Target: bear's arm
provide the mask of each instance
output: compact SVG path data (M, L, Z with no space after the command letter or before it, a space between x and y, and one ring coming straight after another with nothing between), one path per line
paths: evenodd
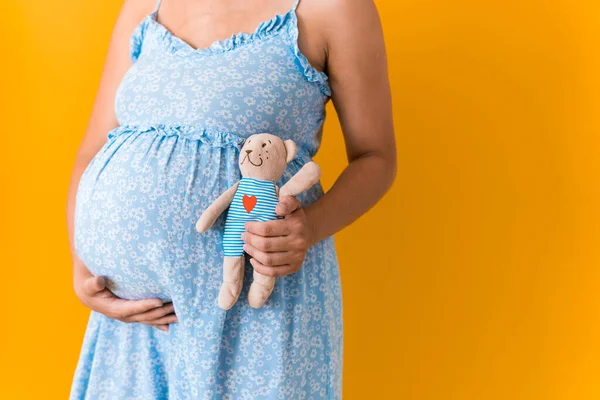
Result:
M218 197L203 213L196 224L196 230L199 232L204 232L210 228L215 222L218 217L228 208L232 202L240 182L238 181Z
M283 185L279 191L279 196L295 196L307 190L319 181L321 173L320 167L314 162L312 161L307 163L292 177Z

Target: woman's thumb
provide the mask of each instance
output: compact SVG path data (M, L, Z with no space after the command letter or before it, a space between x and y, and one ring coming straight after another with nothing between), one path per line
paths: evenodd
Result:
M102 276L95 276L88 278L84 283L84 289L86 292L91 294L99 292L103 290L106 286L106 281L104 277Z

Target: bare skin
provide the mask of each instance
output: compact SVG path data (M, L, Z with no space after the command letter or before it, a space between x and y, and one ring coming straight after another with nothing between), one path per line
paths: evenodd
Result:
M376 204L393 183L396 172L396 155L390 91L384 42L378 13L371 0L302 0L298 8L300 33L299 45L317 70L324 66L329 78L332 91L332 101L339 117L345 141L348 165L331 188L320 200L304 209L295 197L283 196L276 210L284 219L265 222L248 222L242 238L246 242L245 251L253 257L250 261L254 268L263 275L278 277L299 271L309 247L352 223ZM307 32L313 32L311 36L302 40L302 27Z
M248 222L243 236L246 252L252 256L251 263L258 272L267 276L278 277L298 272L309 247L352 223L377 203L394 181L396 172L396 154L386 53L379 16L372 0L301 0L297 9L299 25L299 47L313 67L328 74L332 91L332 99L341 123L349 164L326 195L307 208L303 208L294 196L281 196L276 212L285 219L266 222ZM101 277L94 277L76 255L73 245L73 218L76 191L81 175L88 164L105 142L107 132L118 126L114 108L114 99L117 87L131 63L129 59L129 38L135 27L155 6L155 0L126 0L114 29L90 122L78 151L68 195L67 219L73 264L75 292L83 304L109 317L128 322L141 322L167 331L168 324L176 321L171 304L163 305L159 298L135 301L118 299L105 288ZM194 48L205 48L215 41L225 39L235 32L253 32L260 22L289 10L294 0L163 0L158 15L158 21Z

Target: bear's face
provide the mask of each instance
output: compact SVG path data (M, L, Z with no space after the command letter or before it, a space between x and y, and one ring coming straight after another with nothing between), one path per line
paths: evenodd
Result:
M296 150L296 144L291 140L284 141L277 136L266 133L259 133L251 136L246 139L240 152L239 161L239 165L242 176L251 178L276 182L283 174L288 163L294 158Z

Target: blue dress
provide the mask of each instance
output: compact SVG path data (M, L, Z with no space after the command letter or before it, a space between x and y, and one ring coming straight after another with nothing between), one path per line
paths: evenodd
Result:
M297 142L297 154L278 183L280 187L315 155L319 148L326 103L331 95L327 75L313 68L298 48L297 1L289 11L261 23L253 33L239 33L196 50L157 21L155 10L138 25L130 39L132 66L122 80L115 99L115 109L120 126L107 133L107 141L83 171L77 192L74 220L74 244L76 252L93 274L107 276L110 288L119 298L136 299L155 297L172 301L179 320L166 332L138 323L124 323L91 311L71 389L70 399L341 399L342 347L343 341L340 275L333 237L326 238L310 248L300 271L277 279L273 293L261 309L249 307L246 296L252 279L252 266L246 262L244 287L237 303L227 312L217 307L217 297L222 280L224 213L207 233L197 233L194 225L202 213L219 195L241 178L237 163L242 141L253 133L268 132ZM296 197L306 206L324 195L319 184Z

